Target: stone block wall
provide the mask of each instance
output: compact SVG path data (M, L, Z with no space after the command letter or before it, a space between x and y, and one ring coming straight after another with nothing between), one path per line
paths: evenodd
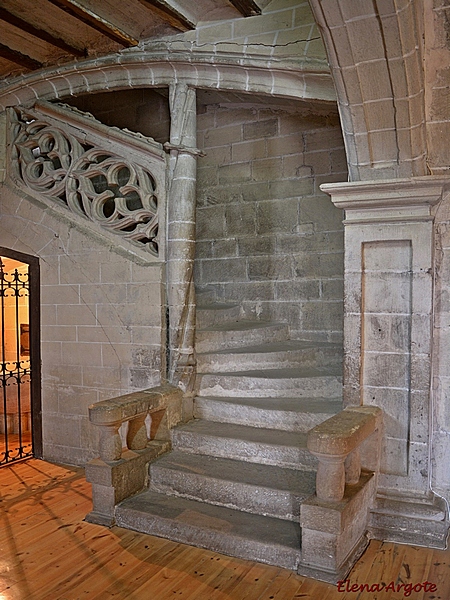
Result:
M427 85L427 93L425 97L425 103L427 138L427 165L430 172L436 175L450 173L450 153L448 141L450 133L449 104L450 71L449 62L450 58L449 13L449 8L447 0L434 0L423 4L422 8L424 13L424 38L425 42L424 55L424 66Z
M450 502L450 471L448 467L450 455L450 374L449 369L450 353L450 196L447 192L436 212L436 221L435 258L436 262L435 285L435 305L433 335L433 398L434 409L431 416L433 433L432 448L431 482L435 490L444 495Z
M0 237L2 246L37 257L40 261L41 293L42 406L44 458L71 464L83 464L98 454L98 431L88 422L88 406L98 401L160 384L164 358L165 331L163 279L163 266L157 262L146 266L118 253L97 238L69 223L55 218L46 209L0 183L2 210L0 221Z
M343 266L343 215L319 189L320 183L346 180L346 162L341 132L336 115L308 116L290 109L253 105L205 105L198 113L198 145L207 155L199 160L198 179L196 283L199 289L213 290L219 299L241 302L247 315L289 322L292 338L340 340L342 335Z
M170 116L168 98L168 88L156 89L143 88L114 92L106 92L81 96L76 98L72 97L67 100L68 104L86 112L92 113L102 123L111 127L117 127L138 132L145 136L151 137L161 144L169 141L170 121Z
M272 0L263 7L262 15L216 22L212 21L200 22L196 29L173 37L173 48L178 49L187 47L186 41L195 48L201 48L202 52L214 55L219 52L225 52L230 53L241 52L245 58L257 55L273 59L301 60L305 57L318 60L327 61L324 45L310 8L309 2L302 0Z

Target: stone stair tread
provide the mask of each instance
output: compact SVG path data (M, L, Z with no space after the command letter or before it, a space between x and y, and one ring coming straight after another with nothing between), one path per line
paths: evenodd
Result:
M118 525L153 535L167 537L175 541L209 549L215 552L251 559L296 570L300 556L300 525L295 522L249 513L192 500L163 494L148 490L120 503L116 509L116 521Z
M342 410L342 398L316 397L311 398L305 397L254 397L223 397L205 396L200 399L206 401L210 400L217 402L233 405L239 405L254 408L260 408L265 410L282 411L302 413L306 412L311 413L328 413L332 415Z
M303 432L288 432L274 429L262 428L257 428L249 426L226 423L220 423L208 421L201 419L197 419L177 428L178 431L193 433L215 437L233 439L261 444L284 446L288 447L293 446L301 448L306 448L306 444L307 434Z
M384 498L378 498L375 506L372 511L380 514L395 515L432 521L444 521L446 517L445 510L432 504L416 501L405 502L405 500L396 500Z
M266 321L239 320L239 321L228 322L212 325L204 328L198 329L198 333L219 331L217 332L230 331L246 331L254 329L275 328L286 327L286 323L281 323Z
M232 423L264 429L268 428L288 432L306 432L326 419L342 410L342 397L279 397L271 396L265 397L217 396L209 395L197 396L194 403L194 417L211 422Z
M297 470L264 464L245 462L238 460L186 453L175 450L151 464L150 469L168 469L183 473L203 476L210 479L239 483L267 489L294 493L305 498L313 494L315 489L315 472L307 470Z
M241 371L235 371L215 373L203 373L202 376L209 375L216 377L225 377L242 378L242 377L278 380L294 378L297 379L319 377L334 377L343 375L341 366L328 366L326 367L289 367L277 369L260 369Z
M297 340L285 340L287 341L275 342L269 342L256 345L239 347L208 352L198 353L198 355L206 355L215 354L219 355L236 354L254 354L272 352L286 352L311 348L332 348L341 349L342 345L325 342L321 342Z

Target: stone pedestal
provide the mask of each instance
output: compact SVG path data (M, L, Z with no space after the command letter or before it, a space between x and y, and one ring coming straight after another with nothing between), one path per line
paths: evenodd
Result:
M345 578L348 572L369 543L366 535L369 508L375 491L376 477L371 473L362 473L358 484L346 486L344 496L340 502L328 502L320 499L315 496L303 503L301 507L302 546L301 562L298 569L299 574L334 583Z
M86 465L86 480L92 484L93 510L86 516L86 520L90 522L108 526L113 525L115 520L114 516L115 506L124 499L142 490L148 482L148 464L170 449L170 442L150 441L146 449L134 451L125 450L119 460L108 462L98 458L91 461Z
M331 195L334 205L345 210L345 251L344 342L345 363L344 372L344 405L376 405L383 409L384 422L378 495L403 500L414 498L426 504L434 503L429 484L430 466L431 370L434 261L433 257L434 235L433 206L440 201L447 179L431 177L322 185L322 189Z

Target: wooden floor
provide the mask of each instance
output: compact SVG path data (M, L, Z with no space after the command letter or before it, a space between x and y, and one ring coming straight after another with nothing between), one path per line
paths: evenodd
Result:
M301 577L287 570L228 557L115 527L109 529L84 522L83 518L91 508L90 486L85 482L82 469L58 466L35 459L0 468L0 600L79 600L83 599L156 600L179 598L186 600L288 600L298 599L331 600L399 600L406 597L415 600L450 600L450 551L441 551L373 541L348 578L349 586L354 586L354 591L339 591L337 587ZM436 591L424 591L424 581L429 581L428 588L436 587ZM408 584L417 586L408 596ZM385 589L376 593L374 584ZM361 584L367 584L364 591L358 590ZM400 592L391 590L403 584Z

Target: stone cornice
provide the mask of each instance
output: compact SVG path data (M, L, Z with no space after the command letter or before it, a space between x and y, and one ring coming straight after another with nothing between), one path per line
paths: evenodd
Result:
M426 177L349 182L321 184L321 190L332 196L333 202L337 207L344 209L385 206L401 206L407 204L427 204L432 205L438 202L445 187L450 185L450 177L430 176Z
M428 220L432 218L431 208L440 201L444 192L450 185L450 177L426 176L416 178L362 181L348 183L326 184L321 185L321 190L330 195L333 203L337 208L344 209L347 223L373 221Z

